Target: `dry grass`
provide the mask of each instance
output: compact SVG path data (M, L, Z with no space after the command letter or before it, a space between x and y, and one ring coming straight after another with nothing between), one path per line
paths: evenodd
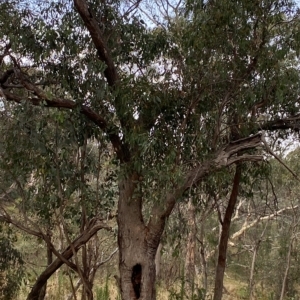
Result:
M226 277L224 279L224 283L225 291L223 297L224 300L236 300L245 299L247 288L247 284L243 282Z
M49 280L47 290L47 300L65 300L67 296L71 293L71 287L69 278L65 275L62 275L62 271L56 274ZM247 284L231 278L226 277L224 283L226 291L223 297L224 300L239 300L246 299L245 295ZM119 300L119 293L114 278L110 278L108 281L109 298L105 300ZM157 287L157 300L167 300L171 299L170 292L162 285ZM94 292L95 300L104 300L104 299L97 298L97 291L104 290L106 282L97 280L94 285ZM20 291L19 295L15 300L25 300L30 290L30 286L23 285ZM172 288L175 290L180 290L180 283L176 283L178 284ZM77 293L78 299L81 299L80 295L81 289L79 289ZM209 294L207 299L211 299Z

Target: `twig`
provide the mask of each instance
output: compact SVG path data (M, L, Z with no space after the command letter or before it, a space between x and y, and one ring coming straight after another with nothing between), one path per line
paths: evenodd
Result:
M268 152L286 168L295 178L297 180L300 182L300 180L296 173L288 166L284 162L269 146L265 139L264 134L262 134L261 139L266 148Z

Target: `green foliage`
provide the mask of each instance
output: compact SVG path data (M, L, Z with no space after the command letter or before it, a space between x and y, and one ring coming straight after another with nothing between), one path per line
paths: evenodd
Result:
M142 199L145 222L150 216L150 206L159 202L164 206L166 195L184 183L190 170L209 161L219 151L234 140L247 137L276 122L279 128L284 128L285 122L279 123L280 119L288 117L293 120L299 113L300 74L298 64L300 44L300 21L296 6L291 1L271 0L252 1L246 0L184 1L172 16L161 16L160 26L148 26L144 19L143 9L137 13L122 14L126 3L122 1L89 1L90 10L96 18L112 61L118 74L118 81L112 85L107 78L107 65L99 55L88 31L71 1L8 1L0 2L0 56L10 42L12 48L0 65L1 91L10 93L11 97L1 95L1 117L0 172L1 190L5 195L1 204L15 220L24 221L27 217L44 230L53 230L63 218L71 237L75 236L83 222L95 216L105 217L116 210L119 179L134 171L138 174L135 195ZM264 216L285 205L284 198L297 201L298 190L297 184L289 173L272 163L244 163L239 196L248 200L247 210L254 212L250 221L259 215ZM175 219L170 218L163 240L171 247L170 255L179 258L187 232L183 215L186 199L192 198L198 212L223 208L230 193L234 167L220 169L217 174L208 172L205 178L175 200L182 205ZM278 223L267 228L261 254L271 253L271 259L285 258L290 234L284 225L291 224L292 214L287 212ZM215 215L208 214L204 223L206 247L213 250L218 244L217 228L220 222ZM129 158L126 162L117 161L112 136L120 140L123 151ZM254 242L263 229L257 225L244 236L245 242ZM234 255L249 265L251 256L240 244ZM298 149L286 157L287 163L295 168L299 166ZM263 270L262 279L270 270L262 254L257 259ZM175 300L195 296L185 295L184 280L179 293L172 294ZM290 131L277 130L271 137L285 138L292 135ZM96 115L98 119L93 121L83 114L83 108ZM248 271L232 265L232 270L239 271L241 277L246 278ZM104 290L98 290L100 298L108 297L107 283ZM277 203L275 196L268 196L272 188L283 204ZM203 290L198 290L194 299L204 299ZM290 275L292 282L300 270L294 268ZM260 149L238 154L262 154ZM243 224L242 220L233 225L233 232ZM11 74L7 80L1 79L7 70ZM28 88L28 83L32 83L38 91ZM60 106L62 102L68 103L65 110ZM278 192L278 186L287 186ZM7 247L13 250L13 245L9 243ZM275 236L276 229L282 236ZM290 129L299 129L297 124ZM298 259L295 252L292 259ZM21 69L22 77L17 76Z
M7 300L14 299L20 288L21 283L24 276L24 271L23 260L20 252L13 246L16 241L16 237L11 230L2 224L0 224L0 299Z
M238 290L237 295L239 298L240 299L249 299L248 291L246 287L242 287Z
M23 20L20 31L24 41L13 40L13 45L18 47L39 66L45 66L29 74L30 79L51 80L60 78L54 93L48 85L43 89L53 97L67 97L79 103L88 103L97 113L105 115L106 120L112 125L123 126L120 131L132 154L132 167L142 175L146 187L154 185L159 192L163 187L157 183L179 182L184 170L191 167L193 161L202 161L209 158L212 151L230 140L230 127L238 115L241 136L247 136L255 125L249 114L258 103L266 101L267 105L262 114L268 113L272 119L277 119L283 109L287 113L296 113L294 102L299 92L299 75L297 69L293 67L299 42L296 35L297 22L284 22L293 18L294 9L291 3L282 4L280 0L260 3L243 1L232 3L224 0L202 4L198 1L186 1L186 7L180 7L186 13L169 21L168 27L148 28L140 16L121 18L120 11L122 4L118 1L113 1L109 4L90 1L90 5L101 25L114 61L120 73L120 84L113 90L109 89L103 74L105 66L97 57L94 47L78 15L70 6L58 1L42 6L37 18L29 14ZM145 188L145 200L151 198L152 192ZM82 122L80 126L86 127L86 122ZM98 132L97 139L104 135Z

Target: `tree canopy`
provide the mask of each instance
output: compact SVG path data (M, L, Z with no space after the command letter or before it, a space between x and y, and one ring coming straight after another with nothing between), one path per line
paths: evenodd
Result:
M82 235L91 220L117 217L121 295L123 299L154 299L155 266L154 259L166 222L176 203L204 193L206 188L213 191L221 173L223 182L231 182L233 186L230 198L236 203L240 179L246 180L244 165L259 170L264 166L265 154L272 153L268 144L274 139L298 138L300 117L299 110L300 73L299 69L300 29L299 12L295 2L283 0L231 1L227 0L191 1L101 1L97 0L51 1L31 1L5 0L0 3L0 69L1 125L2 137L0 166L1 188L8 202L2 206L4 221L9 222L8 197L24 214L24 223L29 216L46 232L58 220L80 229L78 233ZM37 230L35 235L44 238L47 244L51 244L48 237ZM138 268L141 275L138 284L132 279ZM229 225L235 204L228 213ZM135 258L130 255L137 248ZM232 183L234 169L236 180Z

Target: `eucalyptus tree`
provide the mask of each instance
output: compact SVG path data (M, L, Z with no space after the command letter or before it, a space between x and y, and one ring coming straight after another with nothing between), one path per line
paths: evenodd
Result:
M266 146L263 131L290 132L299 128L299 73L297 63L297 56L299 52L299 25L297 9L292 2L279 0L233 1L228 0L161 2L176 11L160 22L147 26L143 17L151 14L142 1L131 2L86 0L37 2L5 0L1 4L1 71L0 82L2 102L16 102L20 108L30 103L43 109L55 108L58 112L64 109L84 117L83 128L92 125L96 129L88 136L109 141L118 165L118 190L115 194L118 199L118 233L120 284L121 299L155 299L155 256L166 222L176 203L185 197L194 189L200 188L199 184L206 176L215 174L219 170L230 173L235 164L246 162L259 162L263 160L261 145ZM216 287L215 299L220 299L222 292L222 283ZM27 299L37 299L36 284ZM239 182L242 168L238 165L235 182ZM223 258L220 274L224 273L225 263ZM238 192L237 183L234 193Z

